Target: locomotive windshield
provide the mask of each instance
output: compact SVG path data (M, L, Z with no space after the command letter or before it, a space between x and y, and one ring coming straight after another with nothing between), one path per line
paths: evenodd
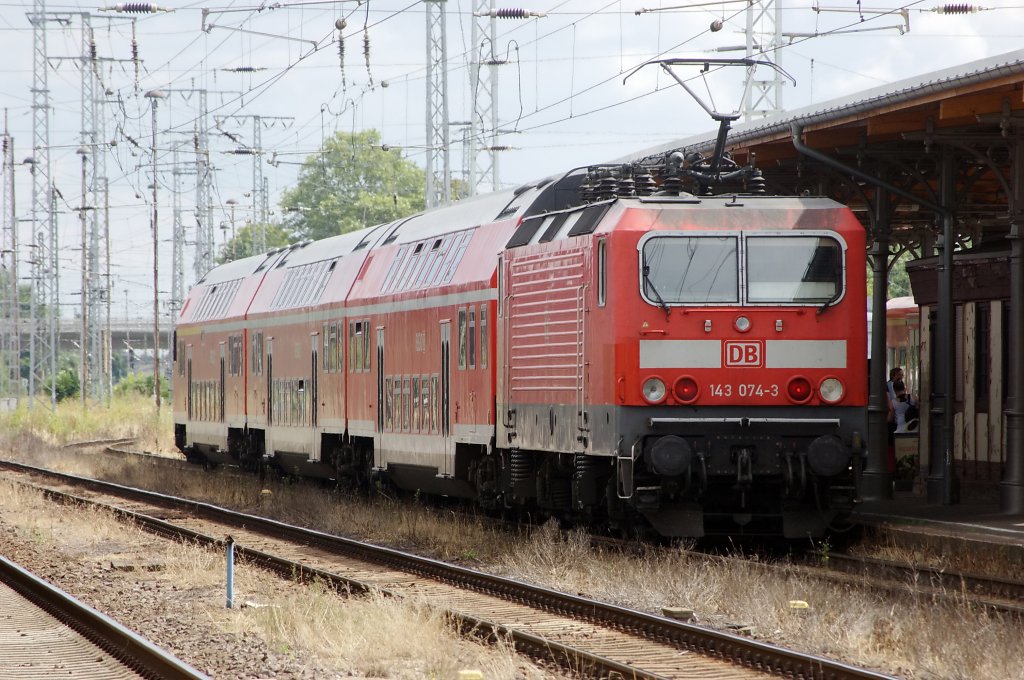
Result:
M675 237L653 238L647 241L643 248L642 274L644 294L648 299L661 300L665 303L737 303L738 299L737 239L733 237L701 237Z
M747 271L747 301L753 303L793 303L824 304L838 298L841 288L842 275L841 252L839 243L833 239L824 237L749 237L745 239Z
M731 236L659 234L644 241L641 248L641 285L644 298L656 305L721 303L728 304L759 304L770 303L824 305L836 300L842 292L843 271L841 244L828 236L773 235L769 236Z

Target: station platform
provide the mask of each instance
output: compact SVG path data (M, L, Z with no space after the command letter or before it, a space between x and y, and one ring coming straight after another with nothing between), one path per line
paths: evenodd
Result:
M862 502L854 512L853 519L856 523L884 530L911 542L935 544L944 542L961 544L970 543L1000 546L1024 558L1024 514L1008 514L1001 512L998 500L985 496L971 497L968 493L960 503L949 505L929 504L925 496L918 493L897 491L892 500L875 500Z

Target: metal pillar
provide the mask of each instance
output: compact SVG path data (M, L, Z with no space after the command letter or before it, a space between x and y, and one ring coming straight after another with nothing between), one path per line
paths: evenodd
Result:
M87 208L86 204L87 196L87 173L89 149L83 145L78 151L81 158L81 197L82 203L79 209L81 236L81 282L80 301L79 366L79 390L81 403L84 409L88 397L89 373L89 297L88 293L89 273L88 230Z
M207 113L207 90L201 89L197 91L199 96L199 109L194 137L196 172L196 195L195 216L197 225L194 266L195 281L201 279L214 266L214 236L212 196L212 171L209 160L209 147Z
M447 79L446 0L424 0L426 19L426 59L427 67L426 90L426 204L428 208L451 203L451 189L449 121Z
M59 282L56 255L58 245L50 163L48 66L46 40L46 11L45 0L35 0L32 13L28 17L33 29L33 84L32 88L33 142L32 168L33 182L32 213L33 237L33 249L31 281L31 297L32 329L30 353L29 406L34 406L36 391L41 391L49 378L50 408L56 408L57 339L59 306Z
M152 200L151 219L153 258L153 368L154 387L153 392L156 413L159 414L161 402L160 367L160 327L159 304L159 240L157 190L158 184L157 151L157 103L159 99L156 92L151 92L146 95L150 97L152 137L151 149L152 159Z
M97 209L99 189L98 183L100 156L98 143L101 138L98 133L102 117L97 115L98 97L97 51L89 13L79 15L81 23L81 54L79 58L81 79L81 103L82 187L81 222L83 230L82 316L81 389L83 402L89 397L102 398L104 390L103 373L96 366L102 356L100 307L104 293L99 275L100 261L99 247L101 223Z
M262 151L261 119L260 115L253 115L253 165L252 188L253 224L250 236L253 241L252 254L262 253L266 251L266 216L263 211L263 179L261 159Z
M175 320L184 298L184 262L185 232L182 218L181 195L181 177L183 173L179 163L179 148L176 144L173 150L173 192L172 215L173 219L172 252L172 278L170 308L169 312L172 324Z
M495 52L496 29L495 0L474 0L471 39L473 54L471 68L471 93L473 104L470 122L467 153L469 173L467 177L469 196L478 193L488 175L490 175L490 191L497 191L500 185L498 142L498 123L499 65L503 63L498 58ZM490 143L484 144L483 139L485 130Z
M955 309L953 305L953 257L955 246L954 226L955 222L955 168L953 150L945 148L941 164L940 193L942 204L946 211L942 216L942 242L939 246L941 257L939 269L937 316L932 373L929 473L927 479L927 502L934 504L950 505L958 501L954 480L953 453L954 387L956 365L955 340Z
M102 344L103 378L105 385L105 402L108 407L111 405L113 390L112 352L111 335L111 319L112 289L110 267L110 232L109 228L110 222L109 216L110 206L109 178L103 176L104 205L104 228L103 233L104 243L105 284L104 291L106 296L105 301L105 327Z
M1000 485L1001 508L1005 513L1019 514L1024 513L1024 354L1021 350L1024 345L1024 129L1019 125L1015 128L1012 167L1012 188L1013 194L1010 198L1011 222L1009 237L1011 243L1010 262L1010 291L1009 348L1017 348L1009 351L1009 371L1005 412L1007 420L1007 446L1005 467Z
M6 273L1 297L3 306L0 317L4 325L4 332L2 336L2 355L3 369L0 373L0 396L6 399L9 406L18 406L21 395L20 358L20 308L18 290L18 229L15 206L14 155L14 140L7 132L6 112L2 142L3 202L3 229L0 241L0 262Z
M873 276L872 315L871 355L869 382L870 391L868 413L868 455L865 469L862 475L862 497L866 500L887 500L893 497L892 481L894 477L888 467L888 437L887 422L889 397L886 386L886 308L888 277L889 243L891 222L890 193L884 189L877 189L875 193L874 216L874 237L871 254Z
M760 2L749 2L746 12L746 58L756 58L761 55L770 58L772 62L781 67L783 41L782 30L782 0L760 0ZM783 88L784 82L779 71L772 69L772 77L768 80L754 78L755 70L750 70L751 85L743 102L743 115L746 122L755 117L767 117L783 111Z

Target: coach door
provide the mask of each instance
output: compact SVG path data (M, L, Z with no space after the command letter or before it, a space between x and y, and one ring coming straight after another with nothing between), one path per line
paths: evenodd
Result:
M266 413L266 423L268 428L273 424L274 402L273 377L272 356L273 338L267 338L265 343L266 389L266 402L267 406Z
M385 404L386 400L385 389L384 349L385 339L385 330L382 326L376 329L376 338L377 344L376 348L377 360L376 364L377 376L377 391L376 412L377 432L381 434L384 430L385 420Z
M194 417L193 408L193 379L192 362L193 346L188 343L186 350L186 359L187 363L186 367L187 377L186 408L188 420L192 421Z
M319 374L318 362L319 350L318 346L319 338L319 332L311 332L310 336L311 342L311 369L308 393L308 397L310 401L310 427L312 439L309 460L320 460L320 454L318 420L319 398L318 394Z
M440 345L441 355L440 359L439 430L443 445L443 464L439 469L440 476L454 476L454 457L455 443L452 435L452 429L450 415L450 351L451 323L449 319L440 322Z
M224 423L225 419L226 386L225 385L226 373L225 342L219 343L219 377L218 404L219 421Z

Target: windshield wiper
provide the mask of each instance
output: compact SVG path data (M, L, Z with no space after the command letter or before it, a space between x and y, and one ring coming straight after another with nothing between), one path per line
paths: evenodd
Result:
M664 310L667 320L670 316L671 310L660 295L649 276L650 266L644 265L642 269L642 273L643 279L650 292L651 292L661 308Z
M842 293L842 287L838 287L836 292L831 298L826 301L819 307L817 311L817 315L821 315L823 313L835 302L836 302Z

